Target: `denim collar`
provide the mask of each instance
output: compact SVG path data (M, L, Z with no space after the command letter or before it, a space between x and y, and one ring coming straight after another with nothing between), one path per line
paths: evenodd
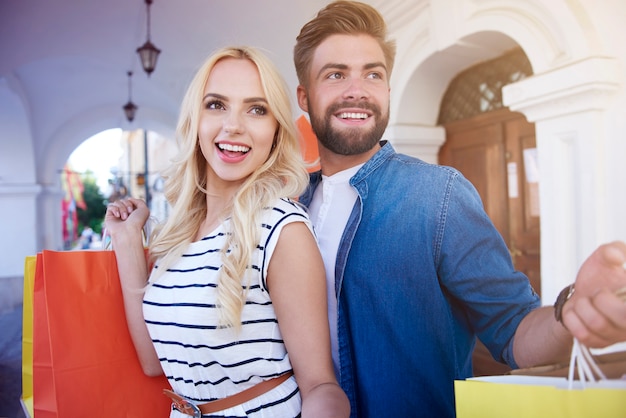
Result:
M367 177L393 155L395 154L395 151L391 144L386 140L380 140L381 149L376 152L350 180L350 184L353 186L362 181Z
M361 193L363 193L362 188L357 186L362 182L373 172L386 161L396 154L395 150L391 144L386 140L381 140L380 142L381 148L364 164L350 180L350 185L356 188ZM321 170L319 170L310 174L310 185L304 193L300 197L300 202L307 206L310 204L315 189L322 180L322 175Z

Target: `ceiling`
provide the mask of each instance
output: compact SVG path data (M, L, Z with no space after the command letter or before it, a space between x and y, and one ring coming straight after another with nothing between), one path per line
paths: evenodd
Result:
M151 40L161 51L155 70L149 77L142 69L136 49L146 42L147 34L146 0L0 0L0 110L5 114L0 114L0 143L9 152L20 147L22 156L35 156L32 160L39 183L50 183L74 149L91 136L114 127L129 130L146 128L172 139L181 101L189 82L200 65L211 52L226 45L243 44L262 48L277 65L291 89L295 116L300 112L295 105L296 76L292 60L293 45L300 28L331 0L154 0L150 8ZM496 56L515 44L509 37L493 32L482 32L467 37L460 43L432 55L413 76L419 95L398 89L398 97L407 96L397 114L400 121L427 124L435 120L438 109L432 100L424 100L425 90L431 89L430 97L439 98L454 74L475 62ZM361 0L376 7L385 17L392 34L408 22L417 21L428 0ZM131 99L138 107L135 120L128 123L122 108L129 99L128 71L133 71ZM31 163L15 158L10 161L23 182ZM427 30L429 24L425 23L420 30Z
M143 0L2 0L0 4L0 83L6 83L18 94L25 105L35 148L50 146L46 143L77 120L105 120L106 128L120 127L127 129L140 128L145 120L162 118L165 125L173 126L186 86L203 59L218 47L230 44L248 44L264 49L279 67L295 94L296 78L292 60L292 49L300 27L329 1L325 0L231 0L219 2L215 0L153 0L151 7L151 41L161 50L156 69L149 78L142 69L136 51L146 40L146 5ZM127 71L132 71L132 100L138 107L136 119L131 125L126 120L121 107L128 101L129 93Z

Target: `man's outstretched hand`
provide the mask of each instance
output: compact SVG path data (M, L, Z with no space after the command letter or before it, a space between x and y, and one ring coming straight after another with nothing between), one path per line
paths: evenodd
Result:
M577 276L575 284L575 291L570 300L565 303L562 313L563 322L566 327L579 342L591 348L601 348L619 342L626 341L626 300L624 300L624 291L626 287L626 243L618 241L600 246L592 253L582 265Z

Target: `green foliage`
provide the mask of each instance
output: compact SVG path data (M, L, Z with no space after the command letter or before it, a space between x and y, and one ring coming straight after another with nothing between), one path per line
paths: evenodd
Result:
M81 176L84 188L83 197L86 205L86 209L77 208L77 215L79 223L79 232L89 225L95 233L100 234L102 230L104 217L106 212L106 199L100 190L93 172L88 170L86 173Z

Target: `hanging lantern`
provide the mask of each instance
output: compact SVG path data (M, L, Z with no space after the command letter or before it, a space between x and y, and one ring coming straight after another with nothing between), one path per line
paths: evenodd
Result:
M131 97L131 93L132 87L131 83L132 71L128 71L127 73L128 77L128 89L129 97L128 101L123 107L124 112L126 117L129 122L132 122L134 119L136 111L138 107L132 102Z
M145 0L147 11L147 40L141 47L137 48L137 52L140 58L141 64L144 70L149 76L154 70L156 66L157 60L161 50L156 47L150 40L150 5L152 4L152 0Z

